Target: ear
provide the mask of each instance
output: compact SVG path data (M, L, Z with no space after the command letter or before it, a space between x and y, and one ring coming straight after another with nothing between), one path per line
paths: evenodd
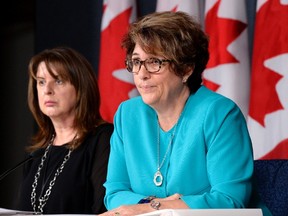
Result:
M183 75L182 83L186 83L189 77L190 77L194 70L194 66L190 66L188 67L187 67L186 71L184 77Z

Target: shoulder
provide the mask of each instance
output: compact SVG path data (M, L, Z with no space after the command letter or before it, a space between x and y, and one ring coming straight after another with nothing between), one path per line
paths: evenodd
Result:
M190 96L186 104L185 115L189 115L191 118L196 116L197 119L201 119L201 117L204 122L204 119L211 121L211 119L217 120L220 123L220 119L224 119L228 116L237 116L237 118L243 118L244 121L244 116L236 103L230 99L222 95L211 90L204 86L201 86L198 91L191 95Z
M195 94L190 97L192 101L193 104L202 108L213 109L222 109L226 110L227 109L239 109L239 108L236 103L232 100L218 93L211 90L204 86L201 86Z
M85 141L84 142L92 143L96 143L96 144L102 141L108 140L109 141L111 135L114 129L114 127L112 123L103 123L96 127L94 131L90 132L87 136Z
M127 109L132 108L136 106L140 106L145 104L144 103L141 96L137 96L135 97L134 97L122 102L119 106L119 107L123 108L121 107L125 107Z
M101 151L106 150L104 149L109 149L110 145L110 139L113 132L114 128L113 124L109 123L105 123L98 126L97 127L94 131L89 133L84 141L81 146L82 146L83 151L85 148L85 151L89 154L91 154L92 152L99 151L95 149L102 149Z
M195 93L195 97L204 101L210 102L213 101L219 101L219 100L223 102L230 103L235 103L232 100L227 97L226 97L223 95L213 91L204 86L201 86L197 92Z
M114 127L112 123L104 122L106 123L101 124L96 128L95 133L101 133L105 132L103 133L107 132L109 133L109 132L113 131Z
M116 112L116 116L125 116L126 119L132 117L130 118L134 118L135 116L135 115L139 117L141 116L141 113L146 113L146 114L150 112L150 113L154 111L153 110L151 107L144 103L141 96L137 96L135 97L134 97L121 103L118 108Z

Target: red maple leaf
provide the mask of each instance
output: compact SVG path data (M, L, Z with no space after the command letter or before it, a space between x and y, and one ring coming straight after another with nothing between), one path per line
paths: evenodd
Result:
M125 55L125 51L121 47L121 41L124 35L127 31L129 24L129 20L132 12L132 8L128 8L117 16L110 22L108 27L101 32L100 57L98 78L101 100L101 104L100 111L104 119L111 122L113 121L113 117L120 103L128 98L128 92L134 88L134 85L117 79L112 75L113 71L120 69L125 69L125 63L124 65Z
M260 158L258 158L262 160L267 159L287 159L288 151L288 139L285 139L275 146L276 147L267 153L267 154Z
M176 12L178 9L178 5L177 5L171 10L174 12Z
M275 88L277 83L282 77L281 75L264 66L264 61L281 54L288 52L288 27L287 23L288 19L288 6L280 5L280 1L267 1L260 9L257 14L255 26L254 42L252 64L252 72L251 91L249 115L255 120L263 126L264 126L264 119L267 114L283 109Z
M240 35L247 25L237 20L232 19L222 18L217 16L219 7L221 1L218 1L209 11L206 16L205 23L205 28L206 32L209 36L210 40L209 49L210 53L210 57L209 61L207 65L207 69L212 68L219 65L229 63L237 63L238 61L234 56L229 53L227 47ZM215 91L219 88L219 85L210 81L204 79L204 85L211 89Z

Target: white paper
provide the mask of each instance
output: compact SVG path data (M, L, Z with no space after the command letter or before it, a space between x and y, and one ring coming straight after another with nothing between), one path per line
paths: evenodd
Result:
M260 209L167 209L163 210L160 210L149 213L137 215L140 216L233 216L263 216L262 210Z

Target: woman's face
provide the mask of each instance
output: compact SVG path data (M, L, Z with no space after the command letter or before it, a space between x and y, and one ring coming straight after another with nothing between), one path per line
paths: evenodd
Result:
M76 91L73 85L69 81L65 81L58 77L55 79L50 75L44 62L39 64L38 69L36 74L37 78L37 88L39 105L42 112L46 115L52 119L65 120L65 119L74 118L74 110L76 102ZM57 71L53 71L54 74L58 75Z
M149 73L146 69L142 63L142 65L138 73L134 73L134 81L137 88L145 103L156 109L158 108L160 109L166 106L171 105L171 103L177 103L177 99L183 90L184 86L182 82L182 78L178 76L171 70L169 66L170 62L163 62L159 71L155 73ZM165 59L161 56L156 56L146 53L137 43L132 54L132 60L138 60L143 61L149 58Z

